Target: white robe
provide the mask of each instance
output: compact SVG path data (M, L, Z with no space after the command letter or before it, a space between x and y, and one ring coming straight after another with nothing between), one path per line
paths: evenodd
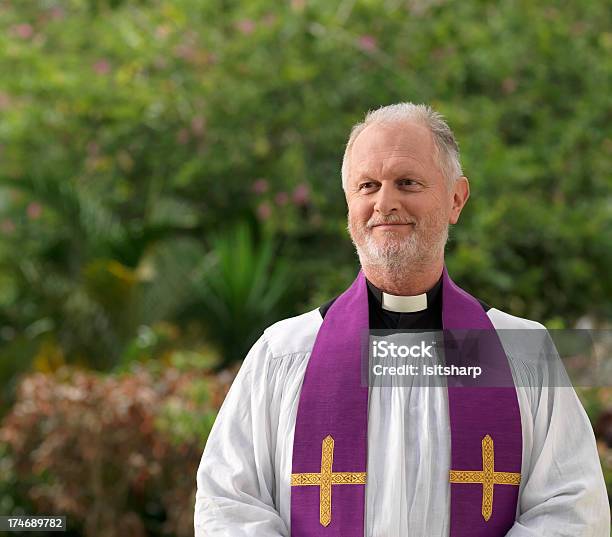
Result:
M303 376L322 318L317 309L296 317L281 321L268 328L249 352L224 402L206 444L197 475L197 489L194 522L196 537L290 537L290 520L292 453L295 422ZM366 496L365 537L445 537L449 535L450 491L450 433L446 387L393 386L369 388L368 457ZM517 387L523 438L522 475L515 523L507 537L608 537L610 533L610 510L593 432L585 412L572 387ZM511 316L495 308L487 313L496 329L544 328L541 324Z

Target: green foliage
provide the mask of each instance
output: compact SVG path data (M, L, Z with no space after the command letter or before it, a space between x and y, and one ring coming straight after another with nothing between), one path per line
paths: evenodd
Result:
M344 229L345 208L339 181L339 164L348 129L370 107L402 100L430 102L447 116L461 144L465 171L472 183L472 198L449 246L448 261L457 279L491 303L517 314L568 325L586 314L601 319L609 315L610 281L602 277L612 266L609 193L610 137L608 86L611 69L610 13L601 3L571 3L556 7L529 2L484 5L480 2L350 2L296 1L285 4L181 1L61 2L3 2L0 14L0 70L2 223L0 244L2 324L19 333L44 317L68 356L80 356L100 366L112 364L141 322L133 295L144 258L165 243L191 239L201 253L208 251L208 235L222 223L258 216L267 231L282 236L283 252L299 273L293 279L296 312L342 289L354 273L355 259ZM170 320L192 293L187 284L160 298L161 310Z
M213 258L206 263L201 275L197 280L193 301L189 307L189 316L200 318L207 329L207 338L218 345L225 353L224 360L218 365L223 368L233 361L242 359L261 332L262 328L275 321L275 316L290 284L288 268L282 259L275 258L274 243L268 238L255 242L248 227L241 225L222 235L216 235L211 241Z

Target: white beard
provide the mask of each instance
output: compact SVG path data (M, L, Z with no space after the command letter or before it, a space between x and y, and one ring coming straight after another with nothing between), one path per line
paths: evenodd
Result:
M372 225L374 219L356 229L352 226L349 218L348 230L360 260L361 265L393 272L406 272L417 266L426 264L436 259L443 253L448 237L448 224L434 215L417 221L414 217L408 220L416 223L408 236L402 236L397 232L386 231L383 237L374 238ZM388 223L395 223L407 220L394 216L383 219Z

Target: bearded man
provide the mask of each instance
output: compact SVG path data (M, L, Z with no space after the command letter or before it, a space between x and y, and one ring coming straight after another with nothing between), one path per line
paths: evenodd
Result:
M452 281L443 262L449 224L456 224L469 196L469 183L461 170L457 142L443 118L428 106L402 103L372 111L350 133L342 167L342 183L348 207L348 228L362 266L357 278L343 294L320 308L270 326L250 350L227 396L208 439L198 472L195 514L195 536L268 537L299 537L490 536L529 537L560 536L609 537L609 507L592 428L572 388L515 382L525 373L497 337L486 351L496 370L509 384L478 388L449 378L446 386L424 386L411 382L382 386L364 385L361 372L362 334L372 329L455 330L545 329L540 323L511 316L469 295Z

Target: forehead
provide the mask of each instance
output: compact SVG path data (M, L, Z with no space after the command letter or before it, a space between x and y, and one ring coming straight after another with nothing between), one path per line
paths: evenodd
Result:
M427 171L435 167L434 159L436 148L430 130L425 126L412 122L404 122L395 124L374 124L367 127L358 135L353 144L350 157L350 164L353 172L391 167L409 167Z

